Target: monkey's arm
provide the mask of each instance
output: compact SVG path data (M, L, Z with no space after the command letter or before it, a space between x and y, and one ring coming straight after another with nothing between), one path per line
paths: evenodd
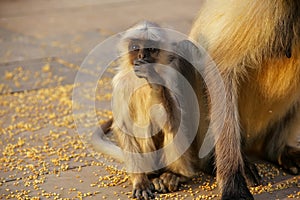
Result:
M152 89L151 90L151 94L148 94L153 98L157 98L158 102L162 103L167 115L167 120L170 124L169 123L169 127L173 127L178 121L177 119L180 112L179 110L179 106L176 99L174 94L172 94L166 82L172 82L176 83L177 82L177 78L176 76L172 77L171 73L167 73L166 72L164 76L162 76L157 72L155 68L166 67L166 68L169 66L163 66L159 64L155 63L147 63L139 65L135 65L134 70L136 74L139 78L145 78L149 84ZM171 62L169 67L173 68L176 66L172 63ZM162 122L157 121L158 125ZM154 120L156 120L156 117L154 117Z

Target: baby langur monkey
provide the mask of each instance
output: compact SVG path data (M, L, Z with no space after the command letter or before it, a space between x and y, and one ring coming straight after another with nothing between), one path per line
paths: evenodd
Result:
M97 151L107 154L124 162L130 174L133 185L132 197L140 199L149 199L154 197L153 192L171 192L178 189L179 184L195 174L199 169L201 163L198 157L200 139L197 136L195 140L191 137L192 144L180 154L180 145L174 144L172 147L173 140L180 128L182 109L179 104L175 96L166 86L168 82L175 85L179 84L176 76L169 71L164 71L164 68L170 67L180 73L190 84L200 86L194 80L197 75L192 65L180 56L176 55L164 50L164 45L168 45L165 34L159 26L153 23L145 21L137 25L125 32L120 45L120 49L123 54L120 60L118 71L113 80L113 109L114 117L102 125L102 134L95 133L92 140L94 146ZM197 48L191 41L185 40L178 43L176 47L182 56L189 59L192 58L192 53L199 53ZM117 142L120 148L103 139L103 133L108 132L111 128L117 139ZM178 157L170 164L165 164L178 155ZM150 152L153 156L149 159L145 158ZM165 146L169 146L168 153L163 149ZM154 175L154 178L150 179L149 175ZM157 169L160 164L163 168ZM189 137L188 133L183 136ZM197 59L199 59L199 54L197 54ZM201 97L206 96L202 93ZM198 101L206 101L202 99ZM203 118L203 123L206 122Z

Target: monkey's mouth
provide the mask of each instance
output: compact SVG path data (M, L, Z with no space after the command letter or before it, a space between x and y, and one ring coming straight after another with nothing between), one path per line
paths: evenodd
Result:
M134 60L133 64L136 66L143 65L144 64L151 63L149 61L142 59L137 59L139 60Z

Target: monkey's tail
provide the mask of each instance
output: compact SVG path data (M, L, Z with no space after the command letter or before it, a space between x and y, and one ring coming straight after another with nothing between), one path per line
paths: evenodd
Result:
M124 158L122 149L111 141L104 135L111 131L111 125L113 121L113 119L111 119L100 126L102 127L97 129L93 134L91 138L91 142L93 146L93 147L97 152L102 153L109 156L122 162L124 162Z

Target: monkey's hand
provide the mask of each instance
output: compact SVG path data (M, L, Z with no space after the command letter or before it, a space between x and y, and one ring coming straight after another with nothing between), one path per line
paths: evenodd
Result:
M144 78L148 80L149 78L158 76L158 75L154 68L154 63L149 63L143 60L135 60L134 63L134 71L137 77L142 78Z
M155 65L155 63L149 63L143 60L136 60L134 63L134 71L137 77L141 78L145 78L151 86L163 85L164 82L163 81L159 74L156 71L154 67Z

